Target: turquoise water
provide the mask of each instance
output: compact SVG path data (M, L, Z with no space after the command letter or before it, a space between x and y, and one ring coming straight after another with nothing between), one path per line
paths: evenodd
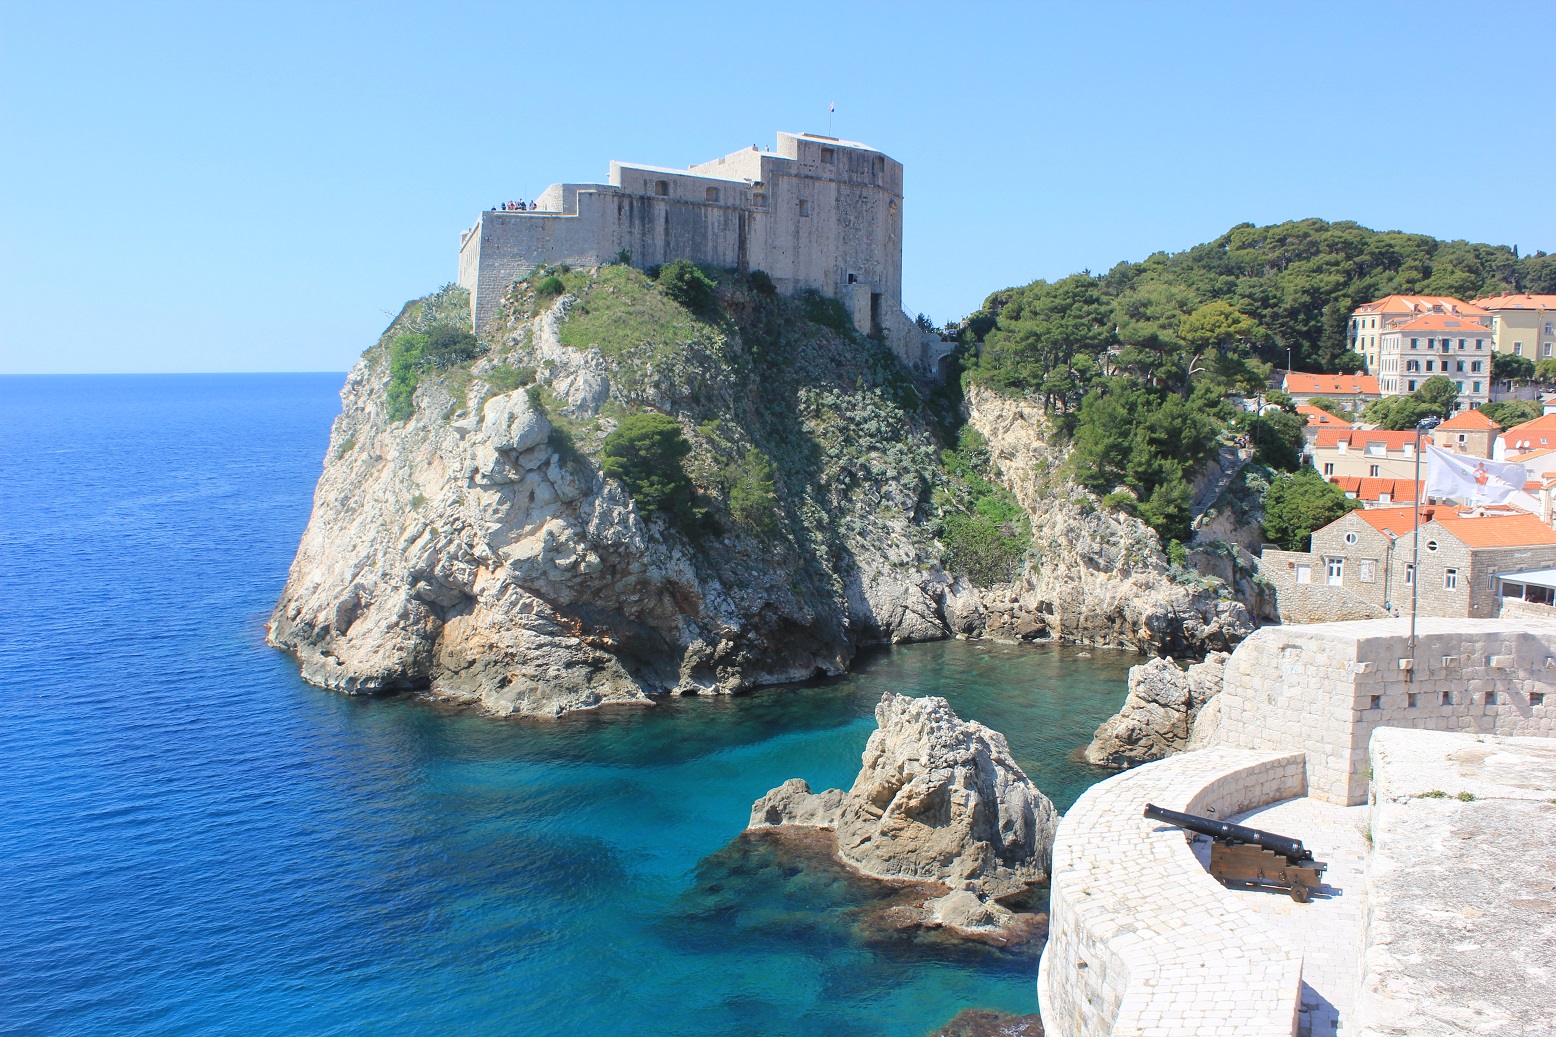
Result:
M1005 732L1026 771L1063 807L1100 774L1068 758L1122 699L1129 655L949 642L874 653L846 678L722 699L687 699L542 723L491 720L406 699L354 700L302 684L290 659L263 646L263 626L307 517L340 375L0 379L0 585L8 609L0 640L0 1032L28 1034L385 1034L922 1035L968 1006L1035 1012L1032 959L875 933L859 923L867 884L731 844L758 795L794 775L818 787L851 783L881 691L943 694L959 712Z

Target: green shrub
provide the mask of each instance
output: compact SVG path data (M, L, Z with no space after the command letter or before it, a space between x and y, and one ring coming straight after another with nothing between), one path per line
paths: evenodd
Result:
M759 269L751 272L748 279L751 288L760 294L770 298L776 294L776 287L771 277L764 271Z
M490 395L501 395L534 384L537 370L531 366L517 367L502 365L493 368L483 376L491 390Z
M1509 400L1488 403L1479 408L1482 414L1506 429L1541 416L1543 412L1542 406L1539 401ZM1542 360L1541 364L1549 362Z
M1118 490L1107 494L1101 499L1101 503L1104 508L1121 511L1132 516L1137 514L1139 501L1134 494L1126 490Z
M980 587L1012 581L1020 574L1031 538L1029 518L1010 492L989 477L993 467L985 438L974 429L965 426L960 430L956 448L942 451L941 460L946 488L936 496L940 514L939 535L947 550L947 566L953 574L964 577Z
M386 395L390 420L396 422L407 420L415 412L414 397L423 370L449 367L467 362L484 351L474 335L461 329L445 325L436 325L425 332L399 335L389 344L390 384Z
M1362 505L1359 501L1348 499L1339 488L1326 481L1313 468L1303 467L1294 474L1276 473L1272 478L1264 502L1263 533L1268 540L1289 551L1308 551L1312 533Z
M621 481L643 512L649 514L661 511L689 514L695 491L681 463L692 450L677 421L667 415L656 413L642 413L624 418L618 428L607 436L603 444L601 467L606 475Z
M465 330L444 325L433 328L428 334L426 342L421 348L423 366L441 368L468 361L480 355L483 351L475 335Z
M535 296L537 304L564 294L566 288L565 284L559 276L553 274L545 277L538 282L535 287Z
M764 536L773 536L779 529L779 503L775 488L772 465L764 453L754 447L747 450L742 460L726 469L730 513L737 523L746 529Z
M985 587L1008 582L1020 575L1025 553L1030 541L1030 535L1014 532L1006 525L990 521L980 516L972 516L951 512L941 516L941 538L947 548L947 564L953 573L965 577L978 586Z
M693 313L703 314L712 310L717 297L717 285L696 264L684 259L678 259L661 266L657 278L661 287L670 298Z

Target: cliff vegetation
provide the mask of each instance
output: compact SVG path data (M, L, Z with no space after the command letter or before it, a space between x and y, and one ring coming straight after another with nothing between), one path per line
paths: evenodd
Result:
M840 304L818 296L780 297L767 278L674 264L646 273L618 263L588 270L543 269L510 287L488 334L471 335L465 294L453 286L409 304L349 376L311 520L271 624L270 640L297 653L308 680L353 693L412 687L502 713L547 714L668 693L710 693L843 671L860 645L962 634L1064 639L1191 653L1232 643L1250 628L1241 609L1215 581L1180 584L1150 529L1131 517L1103 517L1088 496L1070 498L1051 461L1052 424L953 398L925 397L882 341L856 332ZM1027 479L1035 471L1066 495L1061 513Z

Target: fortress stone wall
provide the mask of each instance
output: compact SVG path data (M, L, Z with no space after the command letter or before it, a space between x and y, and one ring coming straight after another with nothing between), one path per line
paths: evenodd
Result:
M1366 802L1369 739L1379 727L1551 737L1556 720L1556 626L1525 621L1419 618L1417 646L1410 648L1408 619L1387 619L1264 628L1240 644L1226 668L1223 690L1211 704L1219 713L1214 744L1257 750L1300 750L1306 753L1310 796L1342 805Z
M1556 626L1502 620L1421 620L1413 651L1407 620L1373 620L1263 629L1238 646L1227 666L1222 690L1210 703L1209 745L1130 770L1091 787L1061 819L1052 853L1049 941L1039 967L1038 991L1044 1026L1055 1037L1187 1037L1212 1034L1313 1036L1338 1031L1376 1037L1548 1032L1556 1000L1548 962L1556 925L1549 908L1549 849L1556 834L1556 707L1545 698L1556 679ZM1271 803L1305 822L1293 828L1239 821L1303 840L1331 868L1312 904L1291 905L1280 891L1234 891L1213 880L1183 832L1141 817L1145 802L1227 820ZM1368 847L1347 869L1346 839Z
M862 144L815 135L779 133L774 151L744 150L682 170L612 161L607 184L553 184L537 200L538 210L522 212L486 211L460 241L459 283L470 291L473 321L478 332L487 326L505 288L540 265L593 266L629 255L632 266L645 268L680 259L747 272L762 269L785 294L811 289L844 302L861 332L879 330L906 364L928 375L951 347L920 331L901 309L903 170L901 164Z
M1292 1037L1301 1003L1302 954L1278 939L1204 869L1182 831L1142 817L1145 803L1224 818L1304 793L1305 767L1301 752L1270 753L1212 748L1174 756L1119 775L1090 788L1061 819L1053 850L1049 937L1040 964L1038 989L1043 1026L1056 1037L1107 1037L1111 1035Z

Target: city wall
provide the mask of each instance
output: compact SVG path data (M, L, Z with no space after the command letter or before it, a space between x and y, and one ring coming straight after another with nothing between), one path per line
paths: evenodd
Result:
M1368 740L1379 727L1550 737L1556 722L1556 648L1556 626L1515 621L1425 618L1418 620L1418 645L1409 648L1407 618L1263 628L1238 646L1227 666L1222 691L1212 703L1219 712L1216 744L1239 749L1304 752L1311 796L1347 806L1367 801Z
M1150 1034L1156 1037L1202 1037L1209 1034L1235 1034L1241 1037L1292 1037L1300 1006L1302 959L1206 872L1182 831L1142 817L1145 803L1221 818L1304 794L1305 762L1301 752L1264 752L1212 748L1171 757L1116 776L1089 789L1062 818L1054 843L1048 941L1041 960L1038 987L1043 1026L1056 1037L1106 1037L1113 1034Z

